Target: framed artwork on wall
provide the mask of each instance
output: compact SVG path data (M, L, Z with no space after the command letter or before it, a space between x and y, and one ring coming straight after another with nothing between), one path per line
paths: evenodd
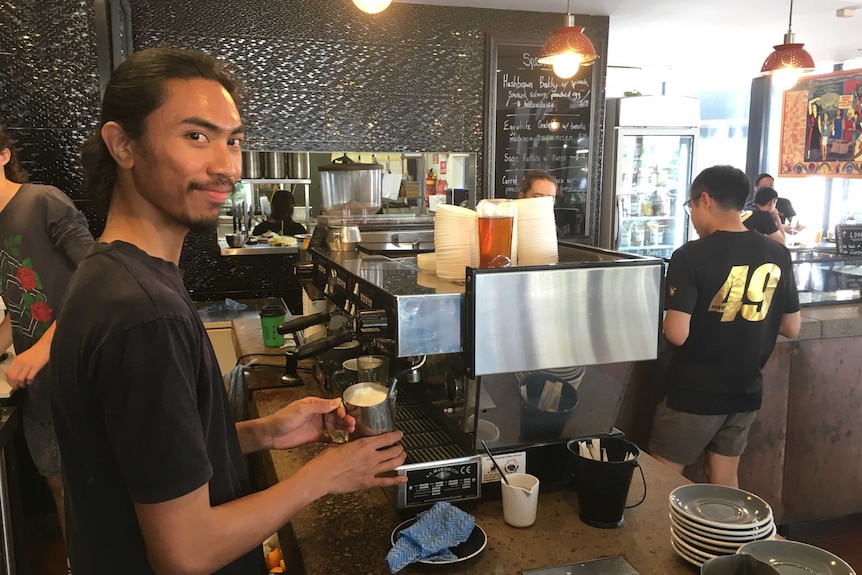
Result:
M818 175L823 177L862 178L862 69L858 69L802 78L794 87L784 93L782 116L779 175L783 177Z

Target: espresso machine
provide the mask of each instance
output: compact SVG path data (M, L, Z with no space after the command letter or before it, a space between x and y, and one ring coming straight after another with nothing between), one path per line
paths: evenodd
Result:
M365 348L389 355L397 368L410 375L398 383L396 424L403 432L407 461L396 471L409 479L393 495L397 509L424 507L439 501L461 501L482 498L483 482L491 493L499 478L482 447L483 440L506 471L537 474L545 487L566 484L570 478L566 441L571 438L615 433L614 424L633 363L658 357L664 272L662 260L563 242L559 243L559 263L554 265L466 270L464 284L444 281L418 268L415 256L393 257L359 250L339 251L328 249L325 227L312 240L310 251L314 269L304 284L309 297L326 300L331 313L348 319L352 334ZM350 382L334 362L319 361L315 372L327 394L340 395Z

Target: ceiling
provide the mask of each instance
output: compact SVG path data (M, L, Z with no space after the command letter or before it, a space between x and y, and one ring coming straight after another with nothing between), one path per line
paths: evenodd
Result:
M578 14L609 15L610 24L608 66L630 66L673 74L713 75L719 83L722 77L742 77L750 79L758 74L765 58L771 53L773 45L782 43L788 27L790 0L569 0L572 13ZM797 42L803 43L818 65L818 70L831 71L833 63L862 57L862 2L858 0L793 0L793 29ZM561 13L560 26L564 23L566 0L394 0L398 2ZM836 11L844 8L856 8L855 17L838 19ZM855 64L846 68L862 66Z

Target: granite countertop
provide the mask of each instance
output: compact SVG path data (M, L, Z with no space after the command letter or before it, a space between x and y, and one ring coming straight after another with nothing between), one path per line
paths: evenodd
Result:
M290 246L277 246L269 245L265 239L256 244L246 244L239 248L229 247L225 240L221 239L218 242L219 252L221 256L247 256L262 255L285 254L297 254L298 250L296 245Z
M229 309L224 300L214 301L200 301L194 302L200 318L207 328L231 328L231 321L237 319L247 319L251 321L260 321L259 312L266 303L275 301L281 304L287 310L287 306L282 298L263 298L234 300L246 306L242 309ZM287 311L285 315L291 315Z
M458 505L474 516L488 536L487 548L478 557L457 566L446 566L445 573L516 575L523 569L545 567L621 555L641 574L690 574L692 568L676 555L670 545L668 510L668 497L672 489L689 481L669 470L647 455L642 453L640 461L647 483L647 498L641 506L626 511L624 527L608 530L593 528L580 521L576 493L569 489L540 493L537 523L526 529L511 528L502 520L502 503L498 498ZM293 548L307 575L386 573L385 555L391 547L389 534L404 518L391 503L395 492L374 489L356 493L324 497L298 512L290 524L290 541L281 541L283 547ZM293 400L316 391L316 384L306 375L306 387L255 391L252 397L253 411L262 416L273 412ZM288 477L325 447L316 445L289 450L269 452L265 465L271 466L271 473L277 481ZM634 472L629 502L636 502L644 492L639 474ZM404 569L405 574L427 572L427 566L415 565Z
M626 511L624 527L606 530L589 527L579 520L576 493L568 489L541 493L537 521L531 528L519 529L506 525L502 518L502 502L497 498L459 505L473 515L488 537L486 550L475 558L436 572L490 575L518 575L522 569L545 567L621 555L641 574L691 574L694 570L675 554L670 545L668 510L668 496L672 489L689 481L669 470L647 455L642 453L640 461L646 479L647 497L642 506ZM384 556L389 551L391 531L407 517L393 506L394 490L373 489L356 493L324 497L300 511L280 534L283 552L295 562L301 562L306 575L361 574L388 574ZM300 397L322 394L308 372L299 372L305 382L304 387L260 390L252 393L252 413L264 417ZM263 457L271 482L287 478L324 448L319 444L294 449L268 452ZM248 320L233 320L235 346L239 356L266 355L258 325ZM636 502L643 492L639 474L635 471L629 501ZM434 567L413 565L401 573L426 573Z

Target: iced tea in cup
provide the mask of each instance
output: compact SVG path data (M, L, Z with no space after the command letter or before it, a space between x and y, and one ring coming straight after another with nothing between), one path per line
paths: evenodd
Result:
M481 200L477 206L479 247L479 268L492 268L509 267L511 263L512 236L515 210L515 204L511 200L503 199L488 199Z

